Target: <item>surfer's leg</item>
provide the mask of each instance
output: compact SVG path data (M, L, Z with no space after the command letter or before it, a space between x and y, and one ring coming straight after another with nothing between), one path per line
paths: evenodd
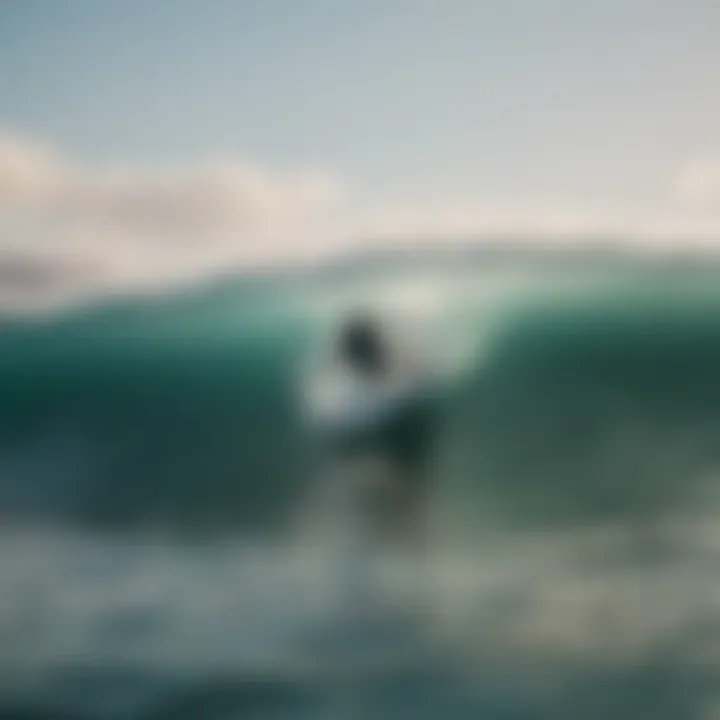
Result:
M426 543L427 525L427 494L426 479L420 467L404 463L394 463L392 467L388 497L384 511L389 543L400 550L410 551L414 554L423 549Z

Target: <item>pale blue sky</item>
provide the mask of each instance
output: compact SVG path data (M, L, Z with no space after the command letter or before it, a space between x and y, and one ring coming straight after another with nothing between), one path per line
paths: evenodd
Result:
M526 198L581 198L591 203L650 204L661 202L670 178L689 159L720 155L720 1L711 0L258 0L6 0L0 4L0 128L45 138L81 159L176 162L208 156L239 155L273 166L327 168L369 197L448 197L471 194Z

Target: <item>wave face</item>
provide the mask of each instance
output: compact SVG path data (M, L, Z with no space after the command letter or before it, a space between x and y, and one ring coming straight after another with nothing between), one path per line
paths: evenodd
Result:
M9 319L1 326L0 509L7 519L49 519L94 524L138 524L262 529L278 522L317 467L297 409L298 372L332 322L352 303L373 302L425 335L433 351L454 375L451 397L444 404L437 443L438 487L476 495L527 521L569 521L673 503L715 467L720 414L720 292L713 289L720 272L700 266L616 260L599 263L572 256L539 263L521 258L495 259L420 261L330 269L315 275L241 279L178 296L129 300L34 320Z
M720 266L696 259L518 251L471 251L365 259L317 270L232 279L162 297L127 298L38 317L6 317L0 325L0 582L8 599L0 613L0 660L7 671L0 692L0 712L66 713L68 717L316 717L328 704L361 702L372 717L550 717L694 717L711 709L713 682L690 671L720 627L712 610L717 516L720 463ZM430 347L447 388L437 409L430 470L438 563L434 572L436 626L465 645L461 672L444 653L412 653L413 663L368 672L363 692L337 674L312 673L313 661L286 654L313 619L330 617L326 567L266 548L284 534L324 464L299 411L297 389L309 362L347 307L377 305L405 331Z

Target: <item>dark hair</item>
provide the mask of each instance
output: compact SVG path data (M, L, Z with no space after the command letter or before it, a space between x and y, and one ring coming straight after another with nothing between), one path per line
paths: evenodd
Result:
M368 374L381 374L386 368L388 359L379 323L369 314L359 314L350 318L344 325L340 333L338 350L341 358L352 367Z

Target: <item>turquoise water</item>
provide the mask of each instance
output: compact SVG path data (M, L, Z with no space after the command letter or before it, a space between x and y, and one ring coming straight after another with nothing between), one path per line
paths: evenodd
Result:
M7 317L0 327L0 493L1 661L6 717L401 717L576 718L701 717L713 711L718 677L714 669L718 578L716 521L720 454L720 266L699 258L643 258L613 254L467 251L373 258L307 271L230 278L166 295L118 299L35 317ZM337 573L321 542L303 556L289 529L324 463L300 412L296 393L307 364L345 309L358 304L376 306L428 347L445 382L430 454L433 526L428 605L410 632L401 621L391 623L357 656L372 634L335 623ZM328 636L344 650L326 648Z

